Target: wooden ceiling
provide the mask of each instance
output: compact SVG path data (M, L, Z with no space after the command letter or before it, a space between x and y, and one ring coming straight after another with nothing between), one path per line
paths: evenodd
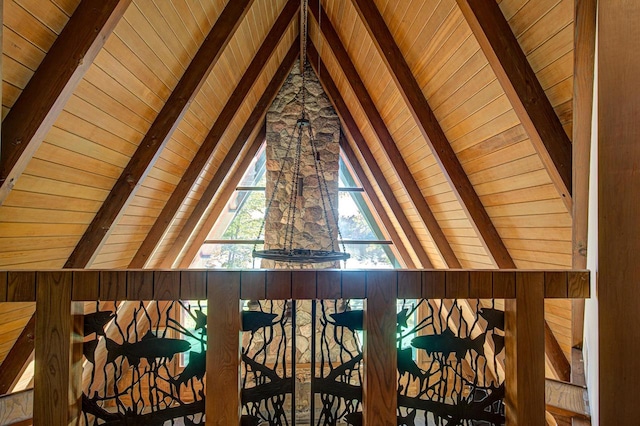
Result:
M174 267L189 265L234 183L263 138L263 115L299 52L298 0L108 0L99 9L89 0L4 0L2 99L3 112L0 205L0 269ZM401 0L321 0L309 0L309 57L342 120L352 157L368 181L405 264L410 267L565 269L572 267L571 147L574 101L574 0ZM547 321L566 356L571 351L571 313L569 301L548 302Z

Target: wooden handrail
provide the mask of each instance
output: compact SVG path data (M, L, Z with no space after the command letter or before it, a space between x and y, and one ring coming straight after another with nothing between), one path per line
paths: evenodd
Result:
M375 273L375 270L236 270L66 270L62 271L0 271L0 302L14 302L35 301L38 276L49 274L70 274L72 278L72 301L157 300L194 300L207 298L207 288L230 274L236 276L240 282L241 299L290 299L367 298L366 273ZM516 278L538 273L542 271L506 270L392 270L397 276L399 298L485 298L516 299ZM581 270L545 271L545 298L581 299L589 297L589 271Z

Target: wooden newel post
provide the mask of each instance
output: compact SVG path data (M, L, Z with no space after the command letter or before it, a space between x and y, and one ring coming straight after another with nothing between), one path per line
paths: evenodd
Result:
M240 304L240 274L231 272L217 271L208 272L207 285L208 310L207 325L207 334L208 340L206 360L206 407L205 412L207 425L217 425L224 426L240 424L240 410L241 406L240 389L240 333L241 327Z
M545 338L544 309L544 272L536 273L523 274L516 273L516 298L505 300L506 356L505 366L506 374L506 413L508 426L537 426L545 424Z
M385 272L367 273L366 285L367 289L367 297L365 303L364 361L365 369L363 395L364 425L369 426L395 426L397 422L397 362L396 339L397 315L396 311L397 287L397 272Z
M71 306L72 272L38 272L36 278L37 285L36 298L35 353L34 400L33 420L35 425L60 426L67 426L73 419L78 411L79 399L70 398L71 389L77 390L80 385L74 382L80 378L71 372L73 343L72 345L72 315Z

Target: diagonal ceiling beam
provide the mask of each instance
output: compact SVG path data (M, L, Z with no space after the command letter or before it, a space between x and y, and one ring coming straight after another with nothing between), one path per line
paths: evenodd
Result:
M199 250L204 243L211 229L215 223L232 196L249 166L265 141L266 135L266 129L263 123L262 127L249 148L245 153L238 166L220 192L216 202L213 206L197 235L193 238L187 250L185 250L180 261L179 268L188 268Z
M30 319L0 366L0 396L10 392L11 388L24 370L25 364L34 350L35 344L35 312Z
M286 79L299 53L299 44L297 40L292 45L275 74L251 113L226 156L184 225L162 263L161 267L170 267L180 255L197 226L201 221L215 196L243 148L257 127L261 125L270 106Z
M560 122L560 121L503 14L495 1L477 0L457 0L458 5L475 36L523 126L527 132L540 158L567 207L569 214L572 214L572 150L571 143Z
M325 91L341 120L343 128L348 132L364 159L382 192L385 196L391 209L423 268L433 268L431 261L416 235L401 206L398 202L379 165L371 152L350 111L324 64L319 57L314 44L309 44L307 51L309 61L314 68Z
M324 9L318 10L319 6L315 1L308 4L317 23L322 21L321 30L333 52L347 80L351 86L376 134L388 159L395 170L421 219L432 238L443 259L449 268L462 268L448 241L426 201L409 168L403 158L374 102L365 86Z
M374 2L367 0L351 0L358 12L381 56L385 62L418 126L421 132L452 189L486 248L489 255L493 257L495 264L500 268L514 269L515 264L456 155L426 100L422 91Z
M205 167L209 159L247 95L251 90L264 67L268 62L293 19L299 7L299 2L295 0L289 0L282 11L254 57L252 61L216 120L174 191L129 265L129 268L143 268L168 228L195 183Z
M404 244L376 193L363 168L343 133L340 134L340 145L345 155L373 206L399 255L408 269L415 269L415 265Z
M234 34L254 0L235 0L228 3L204 41L170 96L154 121L93 220L65 264L65 268L85 268L92 260L119 216L135 194L136 189L152 168L159 155L177 127L181 119Z
M551 368L559 379L563 381L570 381L571 373L571 365L568 360L546 320L545 321L545 352Z
M82 0L71 17L2 123L2 150L0 158L0 206L2 204L23 172L79 83L131 2L131 0L106 0L97 2L90 0Z

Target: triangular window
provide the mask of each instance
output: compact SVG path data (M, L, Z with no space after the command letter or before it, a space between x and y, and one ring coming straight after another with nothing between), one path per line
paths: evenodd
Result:
M265 215L265 152L264 147L259 151L223 210L191 264L190 268L260 268L259 260L254 261L251 254L253 248L262 249L262 235L258 236ZM400 267L393 252L391 243L385 236L372 211L367 195L359 184L345 158L341 154L340 167L339 221L342 241L352 257L346 263L346 269L373 268L389 268Z

